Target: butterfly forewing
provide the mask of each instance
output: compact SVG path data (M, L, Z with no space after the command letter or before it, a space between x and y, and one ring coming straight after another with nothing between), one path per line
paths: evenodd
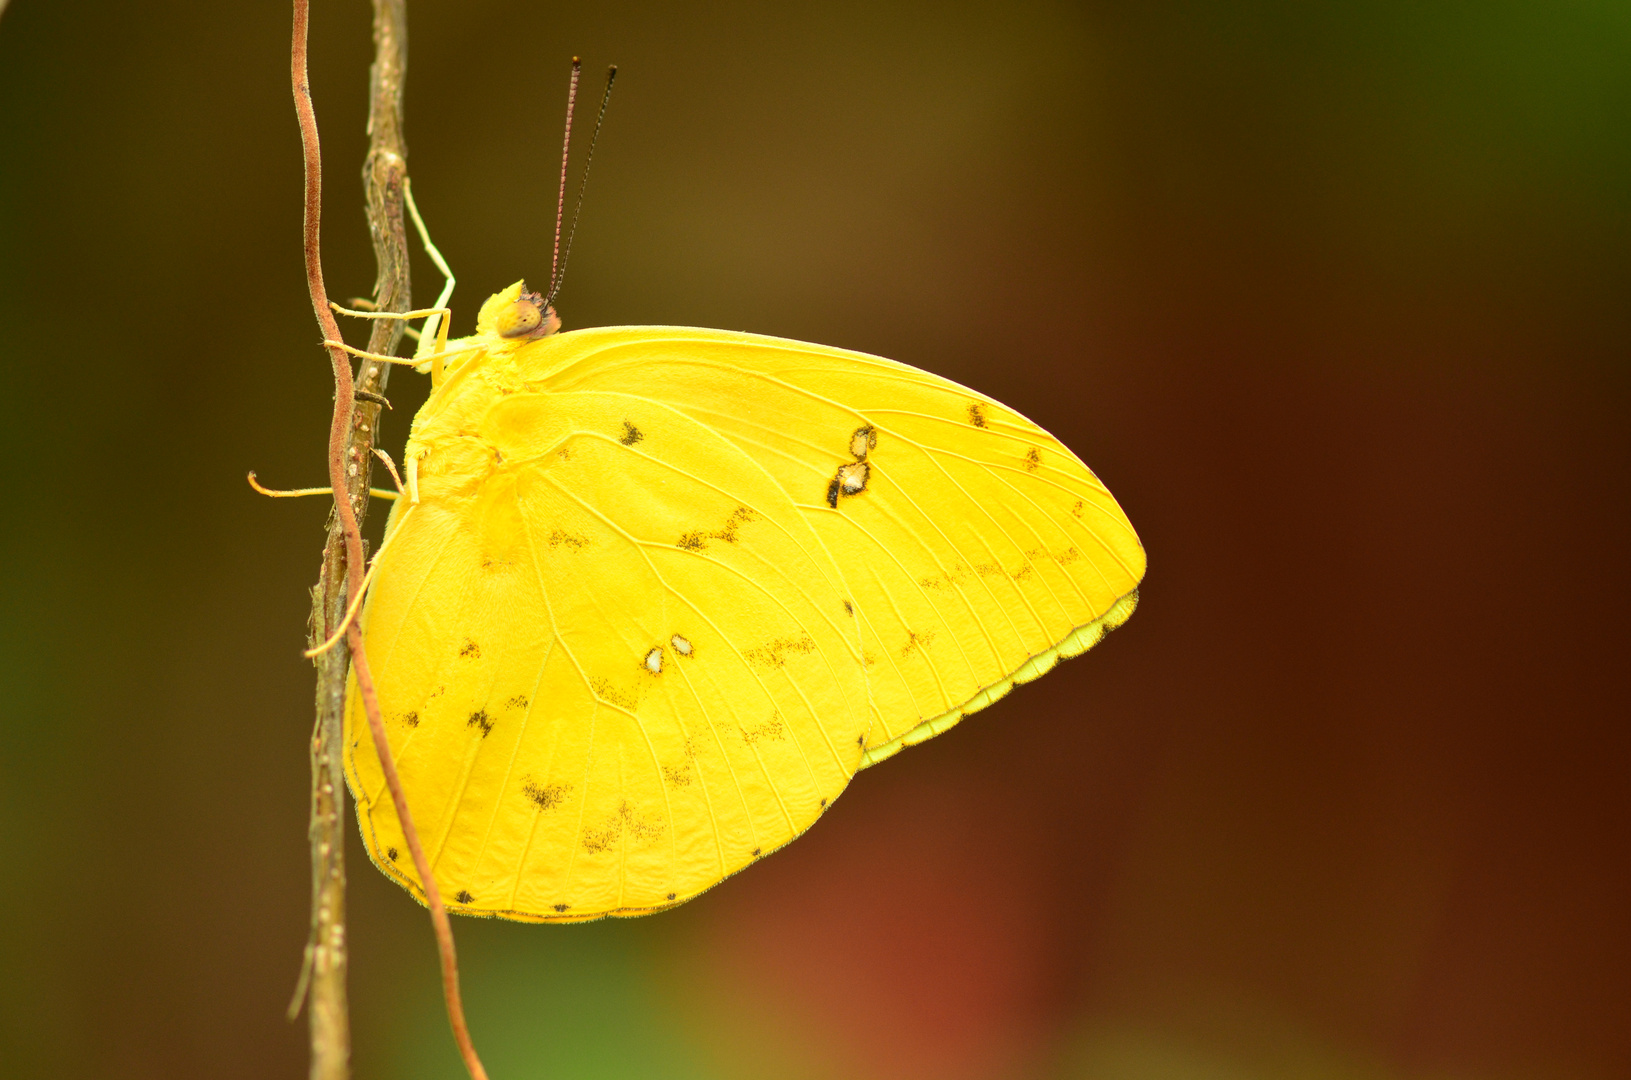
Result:
M683 328L638 327L582 331L562 336L536 363L551 387L623 389L665 402L723 435L763 465L811 523L843 577L846 599L857 615L875 715L867 762L940 730L1051 665L1058 655L1075 655L1129 615L1144 568L1144 550L1115 500L1091 472L1052 436L1011 410L955 383L892 361L820 346L750 335Z

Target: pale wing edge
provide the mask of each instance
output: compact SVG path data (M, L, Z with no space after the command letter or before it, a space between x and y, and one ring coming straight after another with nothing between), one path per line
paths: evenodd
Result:
M984 688L968 701L957 707L925 721L892 740L865 751L859 768L864 769L892 757L902 749L925 741L950 729L966 716L983 709L1005 696L1016 685L1031 682L1052 669L1059 660L1078 656L1100 642L1111 631L1125 623L1138 605L1138 591L1136 587L1115 602L1103 615L1071 632L1056 645L1030 658L1012 673L991 686Z

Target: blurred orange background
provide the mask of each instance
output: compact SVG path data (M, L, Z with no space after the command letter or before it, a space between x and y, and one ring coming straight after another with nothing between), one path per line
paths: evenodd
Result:
M964 381L1028 414L1075 448L1119 496L1152 557L1139 614L1106 644L945 735L862 775L816 829L785 851L672 914L568 928L458 920L471 1023L495 1078L1578 1080L1631 1076L1631 570L1631 9L1622 3L921 3L557 5L411 0L407 130L418 203L459 276L457 333L486 294L522 276L547 279L567 59L621 69L560 308L567 324L680 323L774 333L879 353ZM14 0L0 21L0 460L7 464L0 538L0 858L12 896L0 941L0 1074L22 1077L292 1077L305 1071L305 1026L283 1021L307 927L306 758L314 677L299 653L325 508L252 497L244 472L281 486L321 483L331 386L300 272L300 152L288 88L288 5ZM352 994L358 1078L460 1075L440 1007L428 918L352 847ZM365 0L314 0L312 83L325 144L325 269L335 297L366 294L374 280L360 197L371 17ZM386 443L399 446L425 380L398 373ZM421 258L415 296L433 298L437 276Z

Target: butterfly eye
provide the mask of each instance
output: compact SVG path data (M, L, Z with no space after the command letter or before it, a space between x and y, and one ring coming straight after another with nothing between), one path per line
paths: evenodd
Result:
M541 323L542 317L538 307L525 301L518 301L500 314L496 321L495 328L502 337L507 338L519 337L529 333Z
M495 327L501 337L508 338L522 337L537 329L543 321L542 313L539 306L526 300L519 300L498 316Z
M516 301L497 316L494 326L500 336L507 339L543 337L554 333L560 328L560 321L553 308L545 304L542 297L538 294L524 291Z

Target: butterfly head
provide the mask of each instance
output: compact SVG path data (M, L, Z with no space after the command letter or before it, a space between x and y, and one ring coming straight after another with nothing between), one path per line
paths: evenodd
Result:
M542 294L529 290L523 280L489 298L484 304L478 317L478 331L490 331L502 339L520 344L556 333L561 325L559 317Z

